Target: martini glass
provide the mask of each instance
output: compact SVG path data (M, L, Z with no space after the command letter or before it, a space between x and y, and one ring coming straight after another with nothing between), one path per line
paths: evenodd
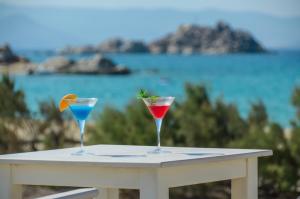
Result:
M74 154L76 155L80 155L85 153L83 142L84 130L85 126L85 122L91 111L94 107L97 101L97 98L78 98L75 100L71 99L73 100L64 99L69 102L69 107L75 118L77 120L80 131L80 149L79 151Z
M148 152L157 154L162 153L171 153L168 151L162 150L160 144L160 132L163 119L169 109L170 106L173 102L175 98L173 97L159 97L155 98L143 98L144 103L145 103L154 119L155 119L155 121L157 132L157 147L155 150Z

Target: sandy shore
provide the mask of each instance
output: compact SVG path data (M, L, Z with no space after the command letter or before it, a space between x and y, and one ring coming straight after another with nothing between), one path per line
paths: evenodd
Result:
M5 74L28 74L30 70L35 69L37 65L33 63L16 62L18 63L8 64L0 64L0 73Z

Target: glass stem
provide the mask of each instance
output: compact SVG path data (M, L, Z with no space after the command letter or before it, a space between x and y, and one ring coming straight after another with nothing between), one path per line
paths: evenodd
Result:
M80 146L82 152L83 150L83 146L84 148L83 141L84 130L85 124L85 120L78 120L78 122L80 130Z
M161 148L160 141L160 132L161 128L162 120L160 117L159 119L155 119L155 121L157 129L157 149L159 152Z

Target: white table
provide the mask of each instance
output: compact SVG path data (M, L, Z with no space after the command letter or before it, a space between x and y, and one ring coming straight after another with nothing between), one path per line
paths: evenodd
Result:
M163 147L173 152L169 154L155 155L149 155L146 152L154 148L147 146L103 145L93 145L85 148L94 155L75 156L71 154L79 148L73 148L54 150L23 153L3 155L0 156L0 199L21 199L22 185L39 185L62 186L87 187L94 187L99 188L100 193L99 198L104 199L118 199L118 189L122 188L127 189L140 189L140 199L169 199L169 188L174 187L225 180L231 180L232 184L232 199L257 199L258 192L257 159L259 157L272 155L272 151L268 150L195 148Z

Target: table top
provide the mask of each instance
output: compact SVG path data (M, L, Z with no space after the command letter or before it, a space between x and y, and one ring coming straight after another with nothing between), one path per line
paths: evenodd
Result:
M92 146L86 146L85 149L88 154L80 155L74 155L79 149L79 147L53 150L30 152L20 153L14 154L0 155L0 164L48 164L71 165L94 166L117 167L148 167L153 168L175 166L197 163L213 162L218 161L231 160L243 158L260 157L273 155L271 150L247 149L238 149L216 148L199 148L177 147L163 147L163 149L171 152L172 153L154 154L149 154L148 152L155 149L153 146L143 146L121 145L94 145Z

